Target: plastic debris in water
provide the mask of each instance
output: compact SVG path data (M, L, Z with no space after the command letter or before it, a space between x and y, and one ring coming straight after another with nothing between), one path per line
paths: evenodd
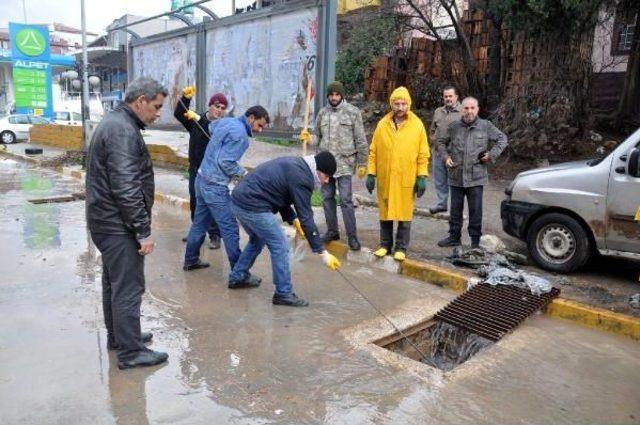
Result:
M231 366L234 367L238 367L240 363L240 357L232 353L230 356Z

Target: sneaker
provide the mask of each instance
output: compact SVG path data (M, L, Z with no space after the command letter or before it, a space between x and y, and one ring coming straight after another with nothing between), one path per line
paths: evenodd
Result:
M260 286L262 279L256 276L249 274L248 277L241 281L237 282L229 281L228 286L229 289L234 289L249 288L256 287Z
M361 249L361 245L357 238L358 237L353 236L348 238L348 242L349 248L353 251L358 251Z
M460 240L460 238L457 238L452 236L448 236L447 238L441 240L436 244L440 247L450 247L457 246L461 245Z
M221 239L219 235L211 235L210 238L209 249L214 250L219 249L221 246Z
M323 243L325 243L325 244L335 240L339 240L341 238L340 237L339 233L333 232L326 232L321 238Z
M471 245L471 249L479 249L480 247L480 240L478 239L472 239Z
M150 332L141 332L141 339L144 344L147 344L151 342L153 338L153 334ZM108 337L107 340L107 346L108 350L118 350L119 346L118 345L115 341L114 339Z
M272 301L273 305L281 305L295 307L305 307L309 305L307 301L299 297L294 293L289 294L291 295L286 296L282 296L274 294Z
M118 360L118 368L122 370L122 369L126 369L140 367L145 367L157 365L164 362L168 360L168 354L163 352L159 352L147 349L139 351L134 357L126 360Z
M183 268L184 271L189 271L206 268L210 267L209 263L198 260L199 261L191 265L184 265Z

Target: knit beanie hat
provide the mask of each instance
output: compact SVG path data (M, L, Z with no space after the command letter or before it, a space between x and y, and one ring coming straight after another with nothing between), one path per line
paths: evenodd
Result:
M322 151L317 154L314 157L316 164L316 169L329 176L333 176L337 169L337 164L334 156L328 151Z
M339 81L332 81L327 87L327 96L332 93L334 92L338 93L342 96L344 97L345 90L343 84Z
M226 106L224 107L228 107L228 101L226 97L221 93L217 93L213 95L212 95L208 103L208 106L212 106L216 103L221 104Z

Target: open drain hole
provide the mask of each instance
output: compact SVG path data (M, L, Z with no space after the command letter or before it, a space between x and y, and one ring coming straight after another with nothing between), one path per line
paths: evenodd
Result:
M463 328L438 320L430 320L418 324L404 331L405 339L398 332L375 342L375 344L396 353L444 371L449 371L462 364L479 352L493 344L493 341L473 333ZM422 358L413 345L427 356Z

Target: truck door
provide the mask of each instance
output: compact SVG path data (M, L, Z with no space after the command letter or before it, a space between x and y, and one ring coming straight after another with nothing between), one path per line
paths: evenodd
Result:
M615 151L610 174L607 198L606 233L606 243L607 249L636 253L640 253L640 224L634 218L640 204L640 176L630 175L628 163L632 149L625 150ZM639 143L635 148L639 149Z

